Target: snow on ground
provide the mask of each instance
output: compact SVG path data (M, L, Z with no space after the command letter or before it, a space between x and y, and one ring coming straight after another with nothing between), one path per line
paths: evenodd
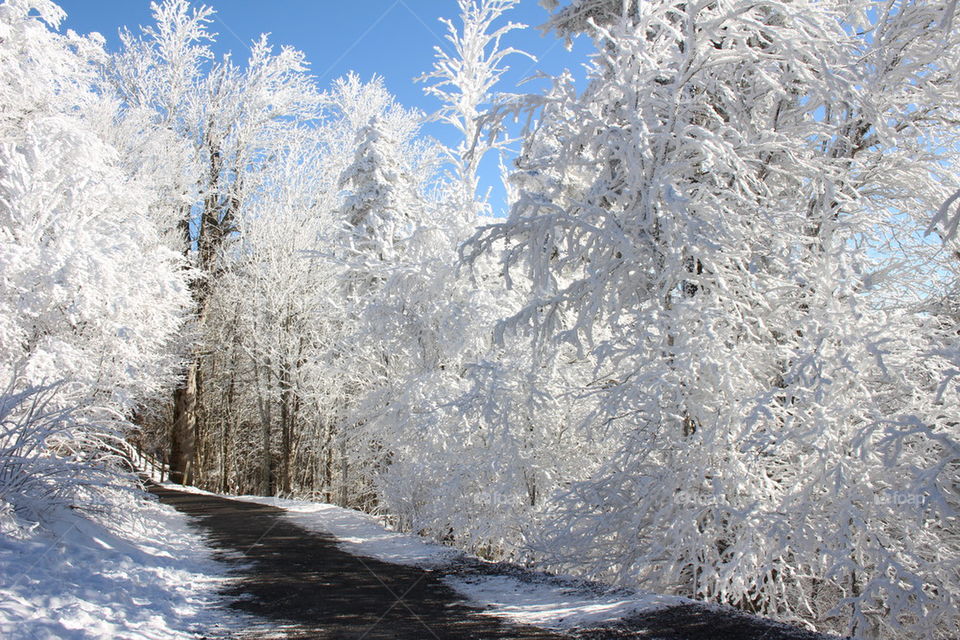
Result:
M519 623L554 629L597 626L613 623L640 612L692 602L683 598L642 593L623 589L602 588L572 579L535 576L540 579L524 579L522 575L482 575L468 573L445 577L447 584L489 615L500 617ZM437 569L451 566L467 557L464 553L426 540L418 536L391 531L374 517L357 511L326 504L259 496L223 496L235 499L278 507L287 510L287 517L305 529L332 535L340 540L340 548L352 554L375 558L387 562ZM185 489L205 493L196 489Z
M143 499L140 504L131 504L122 517L112 517L109 527L69 512L46 532L0 526L0 637L10 640L152 640L209 637L236 627L243 618L215 606L219 600L217 591L227 579L224 566L214 561L201 536L188 527L188 517L154 501ZM0 513L0 525L11 522Z
M511 576L482 576L450 577L446 579L447 584L470 600L486 609L484 613L504 618L516 623L555 629L599 626L614 623L641 612L691 602L680 597L647 594L626 590L612 590L601 592L556 581L530 582Z

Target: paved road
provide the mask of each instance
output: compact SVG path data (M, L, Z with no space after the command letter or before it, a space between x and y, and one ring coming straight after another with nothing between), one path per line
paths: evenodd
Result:
M150 490L164 502L194 517L225 561L234 564L235 580L226 592L233 608L257 616L262 622L239 636L244 639L263 640L269 638L359 640L389 639L430 640L561 639L607 640L611 638L641 638L652 640L815 640L827 638L732 611L689 604L640 615L613 628L579 630L569 635L552 634L535 628L514 626L480 614L441 581L442 573L354 556L338 549L334 537L305 530L283 517L284 511L274 507L152 486ZM494 573L497 567L480 563L475 568L459 567L459 572Z
M203 495L180 492L156 486L149 489L164 502L198 519L214 546L229 552L224 559L237 563L240 577L225 594L236 599L231 606L265 620L263 629L251 629L244 637L257 638L275 636L281 629L289 638L344 639L512 639L555 639L562 638L537 629L507 625L462 604L462 598L441 582L439 573L357 557L337 549L335 538L305 530L282 517L283 511L273 507Z

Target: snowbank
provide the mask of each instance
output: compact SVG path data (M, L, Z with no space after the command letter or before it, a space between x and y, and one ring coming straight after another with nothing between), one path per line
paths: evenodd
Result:
M72 514L48 531L16 529L10 526L0 526L0 637L10 640L103 640L119 638L126 640L162 640L178 638L214 637L239 623L242 618L216 606L219 601L217 591L227 579L224 566L213 560L202 538L187 525L187 516L157 502L144 500L131 506L124 517L108 527ZM0 525L10 524L9 518L0 513Z
M602 626L612 624L638 613L691 602L679 597L640 593L626 590L593 590L584 586L564 585L562 579L555 581L531 582L512 576L482 576L448 577L446 583L472 602L485 608L484 613L504 618L516 623L555 629Z

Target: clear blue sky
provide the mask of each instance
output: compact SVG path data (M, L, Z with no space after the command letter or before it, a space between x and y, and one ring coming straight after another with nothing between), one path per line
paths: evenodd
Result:
M233 51L235 59L242 60L247 46L262 33L269 33L273 45L290 45L305 52L321 87L352 70L365 79L379 73L401 103L432 113L439 106L434 99L424 96L421 84L412 82L414 78L431 68L435 46L444 45L445 27L438 21L439 17L457 18L456 0L281 0L212 0L205 3L218 10L211 28L218 33L217 48L220 52ZM516 82L539 71L552 75L568 67L579 78L591 44L581 39L570 52L554 36L543 36L537 27L548 15L535 0L522 0L507 19L531 25L529 29L514 32L507 43L537 56L537 64L519 56L512 58L511 71L505 78L504 90L517 91ZM118 45L118 29L124 25L135 31L138 26L151 23L149 0L57 0L69 15L64 26L81 33L100 32L107 40L110 50ZM489 157L482 171L482 186L494 187L494 208L502 212L495 161ZM430 125L425 132L446 142L450 135L438 125ZM536 85L524 85L524 90L533 90Z

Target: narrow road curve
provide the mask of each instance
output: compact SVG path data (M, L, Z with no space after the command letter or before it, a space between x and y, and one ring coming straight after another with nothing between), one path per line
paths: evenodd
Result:
M379 639L454 640L465 639L559 639L563 637L539 629L509 625L465 605L460 597L440 581L440 573L358 557L339 550L333 537L308 531L283 518L283 509L206 495L185 493L154 485L149 488L161 501L195 517L214 547L227 552L220 558L237 566L236 579L226 593L235 609L254 615L265 621L262 629L249 629L242 638Z

